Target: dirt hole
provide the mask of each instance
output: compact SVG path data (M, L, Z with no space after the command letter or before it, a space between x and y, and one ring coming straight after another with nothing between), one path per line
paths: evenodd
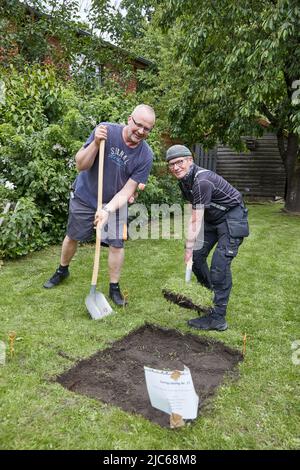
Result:
M69 390L100 400L105 403L120 407L127 412L140 414L149 420L163 426L169 426L169 415L153 408L150 403L147 391L144 374L144 366L148 366L156 369L183 370L184 364L190 369L195 389L199 397L199 409L203 406L208 397L212 396L215 390L224 380L225 376L234 378L238 377L237 365L243 358L241 352L233 349L218 341L202 336L197 336L189 333L184 334L176 330L166 329L150 324L145 324L125 337L115 342L110 348L99 351L92 356L79 362L72 368L57 377L57 381Z

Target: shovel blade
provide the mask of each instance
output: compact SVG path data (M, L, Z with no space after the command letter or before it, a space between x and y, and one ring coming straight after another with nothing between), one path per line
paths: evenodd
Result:
M91 293L86 297L85 302L86 307L92 319L97 320L101 319L108 315L112 313L113 311L111 307L103 294L99 292L94 292L96 293Z

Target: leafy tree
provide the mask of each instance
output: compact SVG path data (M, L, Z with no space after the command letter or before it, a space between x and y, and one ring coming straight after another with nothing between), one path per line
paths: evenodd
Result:
M121 0L117 5L109 0L91 0L91 19L95 28L101 32L109 35L114 42L124 45L131 46L130 49L135 48L135 41L144 37L148 25L152 18L152 15L155 11L155 6L160 2L157 0L136 0L132 1L128 0Z
M219 1L165 0L162 11L156 10L165 35L160 56L159 91L165 94L162 100L174 133L191 142L200 141L210 145L219 140L241 149L241 135L262 135L263 129L260 124L263 120L268 121L270 130L276 131L279 149L287 176L287 187L285 209L291 212L300 212L300 164L299 157L300 107L297 98L300 75L300 6L298 0L269 0L237 1L225 0ZM168 47L164 42L167 36Z
M165 128L173 135L189 143L199 141L209 148L219 141L239 149L243 149L242 135L263 135L265 125L277 135L279 149L286 172L287 180L285 210L295 213L300 213L300 167L299 154L300 118L300 10L299 0L212 0L208 1L178 0L151 0L151 23L145 21L143 0L131 1L131 9L136 8L135 15L138 30L144 32L135 43L139 51L146 51L147 56L155 60L159 72L146 78L148 90L152 90L152 101L161 116L167 117Z
M32 0L29 2L23 2L16 0L0 0L0 15L1 19L0 48L2 55L2 64L9 64L13 63L20 66L25 62L30 63L41 62L50 57L56 63L67 63L71 59L78 40L77 30L79 25L77 11L78 13L78 2L75 0L67 0L61 3L53 0Z
M78 14L79 10L79 0L65 0L61 3L54 0L31 0L27 2L22 2L18 0L0 0L0 65L7 67L13 65L21 70L25 65L37 63L42 64L54 64L60 76L66 80L70 79L70 75L80 82L82 86L94 87L96 83L92 79L97 75L101 65L109 63L112 69L117 65L118 70L121 70L124 63L124 57L126 53L104 41L98 27L96 35L93 22L83 23ZM101 17L101 11L97 10Z

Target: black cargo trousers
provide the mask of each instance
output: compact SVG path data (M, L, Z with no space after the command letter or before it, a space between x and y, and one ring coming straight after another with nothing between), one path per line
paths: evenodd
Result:
M193 271L197 278L198 282L214 292L214 316L220 316L225 317L232 285L231 263L236 256L244 238L249 235L248 219L247 215L248 211L242 204L233 208L226 213L224 221L217 225L208 224L204 222L204 240L197 240L195 248L197 248L197 244L203 248L193 251ZM216 245L212 258L210 270L208 267L207 257L215 245Z

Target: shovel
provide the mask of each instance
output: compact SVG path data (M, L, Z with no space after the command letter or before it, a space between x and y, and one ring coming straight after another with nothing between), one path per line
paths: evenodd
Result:
M92 279L90 291L89 295L86 297L85 302L86 307L92 319L97 320L103 318L108 315L112 313L112 309L109 304L105 297L101 292L97 292L96 288L98 276L100 255L101 237L101 228L97 224L96 233L96 241L94 263ZM98 196L97 207L99 211L102 207L102 200L103 178L104 151L105 147L105 140L101 140L99 150L99 159L98 182Z
M193 262L192 258L191 258L186 265L185 280L186 283L189 283L191 279L192 272L192 268Z

